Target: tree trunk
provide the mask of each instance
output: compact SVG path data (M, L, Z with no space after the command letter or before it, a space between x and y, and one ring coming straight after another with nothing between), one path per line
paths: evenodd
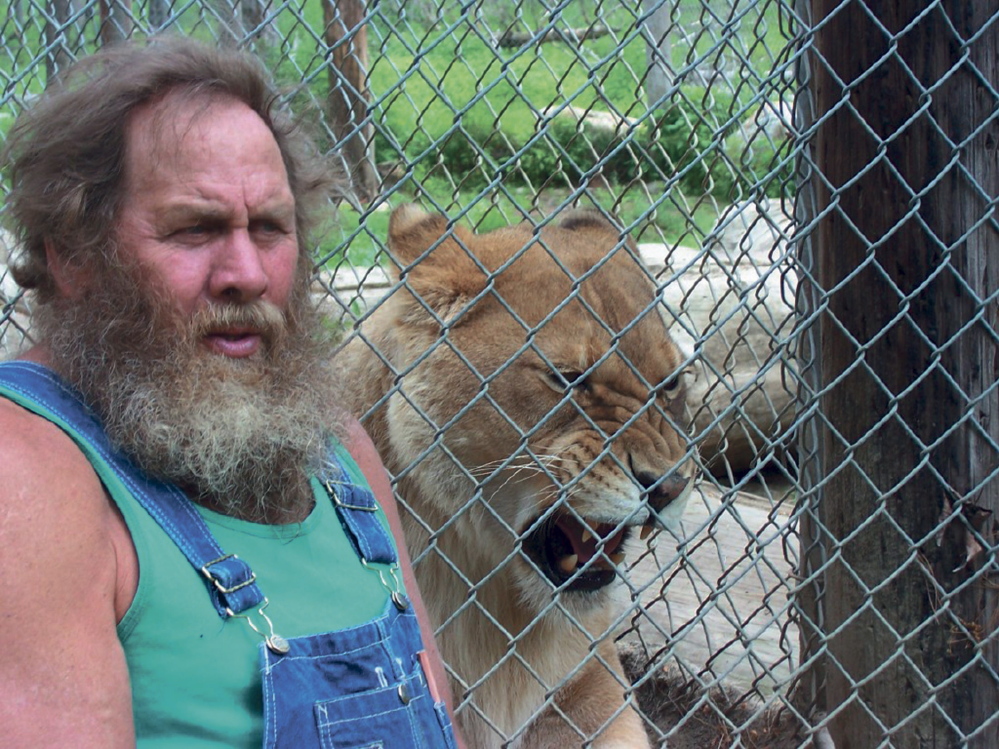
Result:
M240 0L240 11L243 28L247 34L258 37L264 32L264 22L266 13L266 9L262 0Z
M103 46L110 46L131 36L134 24L130 12L132 3L127 0L100 0L100 41Z
M645 18L642 31L646 42L647 71L644 83L646 98L649 108L656 108L662 106L668 100L669 92L674 83L674 72L671 59L671 38L676 32L672 16L675 0L642 0L642 7Z
M216 33L218 41L221 45L233 47L238 46L242 43L246 35L242 20L239 0L207 0L207 4L215 10L217 18Z
M280 33L273 22L268 20L268 0L240 0L240 11L244 33L254 41L255 46L262 44L266 46L274 46L279 45L281 40Z
M364 0L324 0L325 28L326 41L331 57L327 111L328 120L335 139L334 148L342 162L354 195L359 202L366 203L373 199L378 191L378 178L373 155L373 130L368 114L369 93L367 80L368 60Z
M165 24L169 16L170 10L170 0L148 0L148 22L151 30L156 31L161 29Z
M811 83L818 125L814 139L814 229L802 263L804 312L814 317L803 339L810 344L803 366L820 408L802 432L804 594L801 600L803 654L817 706L831 715L830 730L837 749L877 747L887 738L899 747L999 746L999 664L995 511L999 509L999 485L991 475L999 464L999 349L996 292L999 287L999 264L986 262L999 243L994 203L999 190L997 103L999 25L991 19L995 5L974 0L850 0L812 0L815 37Z
M50 0L50 17L46 19L44 30L46 45L50 51L46 57L46 78L47 84L51 82L59 72L72 62L72 58L66 46L66 36L69 19L71 15L71 0Z

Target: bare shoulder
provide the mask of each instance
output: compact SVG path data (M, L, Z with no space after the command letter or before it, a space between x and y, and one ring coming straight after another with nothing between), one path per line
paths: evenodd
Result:
M346 435L345 446L367 480L374 495L385 511L395 532L398 514L394 494L384 465L371 438L359 421L352 416L348 416L344 426Z
M57 524L53 531L74 521L86 520L92 513L95 520L103 516L108 506L98 479L86 458L67 435L55 425L6 399L0 398L0 488L0 503L5 521L0 528L0 534L6 534L21 522L34 523L50 515L66 520ZM5 539L15 542L19 539Z
M33 746L65 739L65 746L119 746L131 741L132 729L127 669L116 631L118 603L121 599L119 575L122 523L85 456L58 427L5 399L0 399L0 587L4 592L4 607L0 614L8 646L0 663L0 719L15 745Z

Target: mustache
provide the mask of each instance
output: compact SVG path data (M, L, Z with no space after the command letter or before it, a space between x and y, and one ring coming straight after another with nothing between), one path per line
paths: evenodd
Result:
M244 304L230 304L220 305L214 304L197 311L189 322L189 336L195 341L209 335L222 334L235 330L243 332L250 332L260 335L266 344L273 347L281 343L289 333L289 323L286 314L274 304L260 299Z

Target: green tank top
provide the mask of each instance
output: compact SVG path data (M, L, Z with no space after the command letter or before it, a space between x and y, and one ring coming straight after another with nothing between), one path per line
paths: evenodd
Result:
M222 620L211 605L204 580L155 521L135 500L100 457L83 449L125 519L138 555L139 581L135 598L117 628L129 667L137 745L141 749L200 749L262 746L263 720L258 654L263 638L241 617ZM276 632L286 638L337 630L365 622L385 612L389 598L378 572L379 565L364 567L354 550L324 489L313 479L315 507L303 523L285 526L268 526L241 521L198 507L223 551L234 553L249 563L269 604L265 610ZM367 487L367 482L344 447L335 449L354 482ZM58 419L8 393L3 394L65 429ZM250 620L261 632L269 633L267 621L255 613Z

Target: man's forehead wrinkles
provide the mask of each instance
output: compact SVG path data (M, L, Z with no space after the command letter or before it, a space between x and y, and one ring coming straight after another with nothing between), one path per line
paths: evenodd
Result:
M180 90L174 90L157 99L148 102L145 106L146 136L146 144L157 158L161 157L165 149L173 157L181 152L183 145L206 118L211 116L220 106L239 103L237 98L204 92L196 94Z
M210 92L192 92L180 89L175 89L138 107L130 114L126 137L127 179L141 181L165 173L182 176L189 167L195 167L211 158L209 151L213 146L206 134L206 128L217 114L229 107L242 105L242 101L229 95Z

